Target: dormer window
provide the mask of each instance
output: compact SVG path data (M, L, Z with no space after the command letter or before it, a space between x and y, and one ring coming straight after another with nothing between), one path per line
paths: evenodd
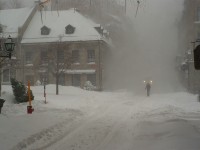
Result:
M41 35L49 35L50 31L50 27L49 29L47 26L43 26L41 29Z
M103 30L104 30L102 26L97 26L99 27L94 27L99 34L103 35Z
M69 24L69 26L68 24L65 28L65 33L68 34L73 34L75 30L75 26L74 28L73 26Z

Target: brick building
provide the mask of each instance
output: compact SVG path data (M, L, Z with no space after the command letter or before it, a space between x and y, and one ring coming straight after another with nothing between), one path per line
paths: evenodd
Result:
M16 69L15 75L17 79L25 83L30 79L32 86L39 83L54 84L58 81L60 85L66 85L83 87L86 81L90 81L99 90L101 90L103 86L103 65L105 54L109 48L110 39L108 37L108 32L99 25L82 15L74 9L62 11L47 11L39 12L36 5L36 7L31 9L24 22L23 25L18 28L18 46L16 55L18 66Z

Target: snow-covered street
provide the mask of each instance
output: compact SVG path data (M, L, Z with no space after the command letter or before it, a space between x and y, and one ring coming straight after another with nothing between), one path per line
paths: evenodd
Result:
M0 150L200 150L200 13L200 0L75 0L0 0L0 137Z
M186 93L153 94L151 97L136 94L125 91L107 92L95 92L82 90L78 88L70 87L60 86L60 93L57 97L55 94L55 86L50 84L47 88L47 104L44 104L43 91L43 87L39 86L31 87L35 96L33 103L34 110L33 114L27 114L26 111L27 104L14 104L10 101L13 99L12 95L11 87L7 86L3 86L3 96L7 100L3 108L0 117L1 126L0 131L1 136L0 141L1 149L6 150L21 150L40 149L61 150L65 149L70 150L144 150L179 150L199 150L200 146L200 104L197 100L197 96Z

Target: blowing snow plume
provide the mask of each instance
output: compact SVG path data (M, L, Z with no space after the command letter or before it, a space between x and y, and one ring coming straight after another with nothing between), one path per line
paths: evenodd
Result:
M181 19L184 6L183 7L184 0L148 0L144 1L141 1L137 14L137 16L135 15L137 7L137 1L133 2L134 1L129 2L128 6L127 11L128 18L132 20L132 27L126 27L124 39L112 50L112 59L108 61L110 65L107 70L107 74L109 77L108 81L106 82L106 86L116 89L126 88L133 89L136 91L144 90L143 80L153 80L153 90L157 92L161 91L165 91L170 92L175 90L180 87L178 76L176 70L176 66L175 59L177 55L178 49L178 25Z

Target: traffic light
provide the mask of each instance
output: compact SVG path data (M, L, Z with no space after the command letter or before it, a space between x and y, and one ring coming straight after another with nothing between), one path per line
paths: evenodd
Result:
M200 70L200 45L198 45L194 50L194 66L196 70Z

